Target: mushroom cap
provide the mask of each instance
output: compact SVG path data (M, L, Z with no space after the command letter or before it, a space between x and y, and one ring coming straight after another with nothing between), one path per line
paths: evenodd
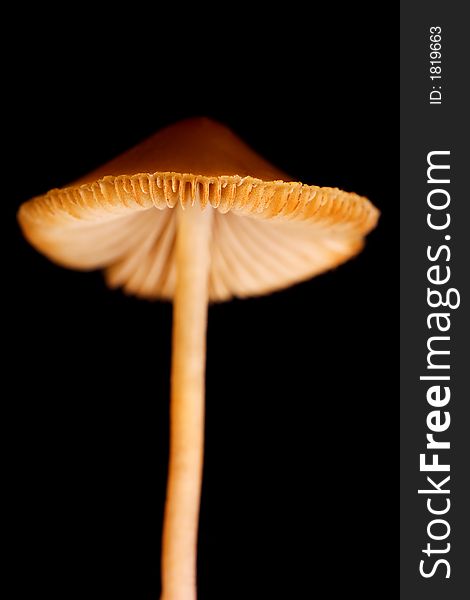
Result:
M209 281L209 298L213 301L264 294L309 278L343 263L362 249L365 235L376 225L379 212L366 198L337 189L305 185L295 181L262 158L223 125L204 118L184 120L161 130L145 141L65 188L52 190L26 202L19 208L18 219L25 236L35 248L60 265L82 270L104 269L107 283L141 297L171 299L174 293L176 276L175 252L176 216L174 207L199 204L202 210L214 208Z

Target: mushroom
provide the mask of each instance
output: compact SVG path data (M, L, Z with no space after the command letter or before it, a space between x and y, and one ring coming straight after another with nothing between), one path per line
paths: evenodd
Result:
M208 303L269 293L309 278L341 264L362 250L365 235L377 224L378 211L366 198L336 189L311 186L296 182L258 155L226 127L210 120L200 118L183 121L168 127L69 186L29 200L22 205L17 216L25 236L35 248L60 265L82 270L103 269L107 283L141 297L174 301L170 426L170 457L162 545L162 600L194 600L196 596L196 558L198 521L202 476L204 436L205 341Z

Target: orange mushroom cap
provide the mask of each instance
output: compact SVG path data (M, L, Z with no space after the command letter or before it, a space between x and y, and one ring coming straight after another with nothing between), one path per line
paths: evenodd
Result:
M296 182L262 158L224 126L204 118L184 120L161 130L145 141L65 188L52 190L23 204L17 214L24 234L34 247L58 264L81 270L104 268L107 283L141 297L171 299L174 293L176 274L174 250L177 219L173 208L199 204L202 210L214 209L209 280L209 297L213 301L264 294L309 278L345 262L363 248L364 237L377 223L378 211L366 198L336 189L306 185Z

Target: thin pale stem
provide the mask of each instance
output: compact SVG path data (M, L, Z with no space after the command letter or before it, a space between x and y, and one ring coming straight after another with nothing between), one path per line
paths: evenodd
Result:
M178 218L176 247L177 277L176 290L174 299L170 423L170 457L162 545L162 591L161 600L197 600L196 581L197 541L203 463L204 429L206 332L207 324L208 292L208 280L210 261L210 245L213 211L209 206L202 212L197 202L194 207L178 208Z

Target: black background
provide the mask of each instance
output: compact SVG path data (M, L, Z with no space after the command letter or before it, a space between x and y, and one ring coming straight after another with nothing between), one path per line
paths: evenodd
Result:
M382 597L393 591L396 531L394 466L391 453L397 394L397 363L390 355L397 345L398 135L396 35L394 19L383 14L373 27L371 8L336 4L308 15L285 7L277 14L259 17L238 6L209 20L201 13L130 10L98 19L95 13L62 16L60 27L43 14L28 14L29 27L17 29L22 52L9 54L11 105L4 115L6 129L14 125L9 147L9 228L12 234L5 257L12 283L4 294L14 307L12 414L8 450L13 480L15 542L12 555L21 559L20 590L29 586L50 598L158 598L160 538L167 462L171 305L136 300L106 289L100 273L83 274L58 268L39 255L22 239L14 218L21 201L73 180L164 125L186 116L206 115L223 121L276 165L306 183L336 186L368 196L383 211L379 226L369 237L365 251L356 259L330 273L271 296L217 305L210 309L208 339L206 453L199 542L199 591L201 599L226 598L314 597L322 584L335 596L344 583L364 597Z

